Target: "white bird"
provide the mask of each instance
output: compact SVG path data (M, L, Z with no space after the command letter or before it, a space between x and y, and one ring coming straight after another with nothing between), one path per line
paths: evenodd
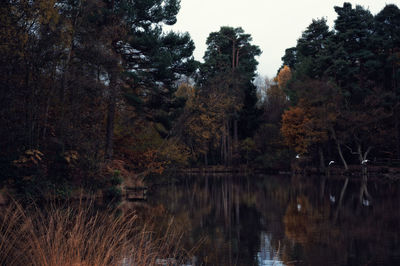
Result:
M367 207L370 206L370 201L367 199L362 199L362 205L367 206Z
M300 211L301 211L302 206L300 206L302 205L298 203L297 206L297 210Z
M361 164L363 165L367 163L368 162L370 161L366 159L362 161Z
M296 159L299 159L300 158L300 154L297 154L296 157Z
M329 195L330 201L333 203L335 203L336 199L335 200L335 196L331 195Z
M330 161L329 163L329 167L330 165L335 163L335 161Z

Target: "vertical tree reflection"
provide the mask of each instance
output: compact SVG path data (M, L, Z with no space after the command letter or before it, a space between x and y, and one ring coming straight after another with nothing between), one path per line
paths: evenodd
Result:
M188 177L181 185L159 188L149 199L147 206L151 213L156 213L161 224L166 223L173 217L175 224L185 231L182 240L187 248L198 247L195 252L198 261L206 265L360 265L368 263L387 265L397 265L400 259L400 239L398 235L400 215L398 205L400 201L399 188L383 184L378 185L369 192L374 194L374 207L360 207L358 199L360 189L360 181L345 180L339 177L329 177L321 188L321 178L303 177L292 178L281 176L238 177L228 176ZM336 196L335 202L330 200L329 196ZM335 218L339 209L340 216Z

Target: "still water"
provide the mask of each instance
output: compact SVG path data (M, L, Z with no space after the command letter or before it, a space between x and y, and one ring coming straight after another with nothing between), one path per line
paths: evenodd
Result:
M202 177L188 177L180 184L157 188L149 197L147 204L157 212L162 213L161 217L173 217L174 221L185 232L182 241L184 248L193 251L197 259L197 265L400 265L400 184L387 182L370 182L367 187L373 199L369 201L359 201L360 181L350 181L340 203L344 179L332 177L328 179L307 177L273 176L236 177L230 176L204 176Z

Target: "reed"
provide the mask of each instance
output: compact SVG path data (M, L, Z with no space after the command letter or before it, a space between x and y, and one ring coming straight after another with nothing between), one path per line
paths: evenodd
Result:
M61 266L66 265L70 266L91 265L154 265L162 261L178 262L174 259L186 257L180 246L181 234L170 223L161 234L155 232L153 224L149 222L140 222L135 212L118 215L116 211L97 211L91 203L87 204L80 201L76 206L69 204L61 206L52 203L43 210L34 205L25 208L15 202L4 208L0 212L0 265L20 265Z

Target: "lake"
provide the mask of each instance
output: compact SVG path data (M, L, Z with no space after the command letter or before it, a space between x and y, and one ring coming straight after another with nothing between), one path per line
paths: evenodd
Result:
M198 265L400 265L400 183L380 182L369 182L368 188L373 200L359 200L361 181L354 180L349 182L341 202L340 197L345 178L336 177L256 176L241 177L225 175L226 176L208 176L186 177L180 184L156 187L149 196L146 205L153 210L162 224L171 219L183 230L182 244L185 249L193 251Z

